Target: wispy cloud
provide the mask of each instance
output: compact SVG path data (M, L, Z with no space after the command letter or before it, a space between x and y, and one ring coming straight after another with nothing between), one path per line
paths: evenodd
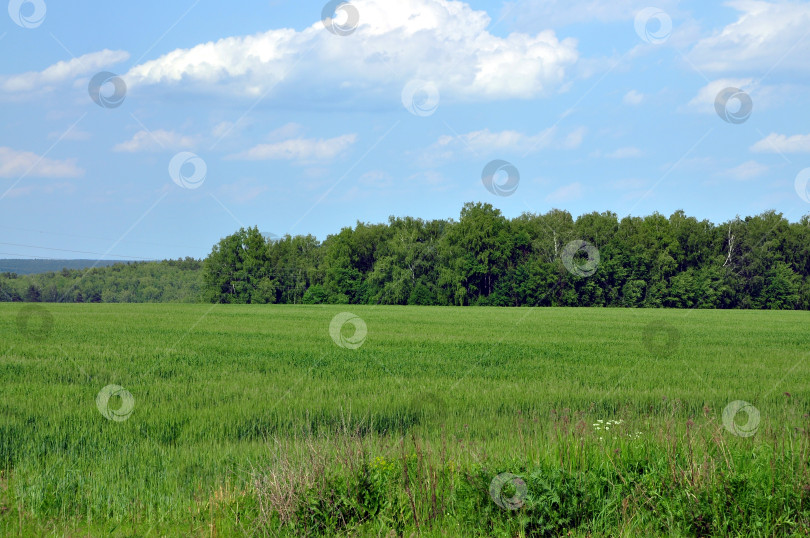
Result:
M6 198L20 198L30 196L61 194L70 194L75 192L76 188L75 184L71 182L58 182L54 183L33 183L25 184L13 188L6 193Z
M645 95L635 90L631 90L624 96L623 100L624 104L633 106L641 104L644 101Z
M196 142L195 137L180 134L173 131L160 130L149 131L143 130L139 131L129 140L118 144L114 146L113 151L120 152L134 153L141 152L175 151L182 149L189 149L195 146Z
M752 70L764 73L776 69L789 69L810 72L810 65L806 60L810 52L810 40L805 39L810 22L810 11L806 2L786 0L771 1L755 0L733 0L725 3L739 12L738 19L696 43L689 55L691 61L704 71L738 73L741 69Z
M810 134L806 135L797 135L789 136L782 134L772 133L752 146L750 150L757 153L810 153Z
M753 160L741 164L738 166L725 171L721 175L740 181L748 181L760 177L769 171L769 167Z
M0 76L0 92L11 94L28 94L51 90L58 85L73 82L78 77L89 74L110 66L127 60L131 56L125 51L104 50L88 54L66 61L61 61L48 67L41 71L33 71L11 76Z
M622 159L637 158L643 156L643 152L639 148L630 146L631 147L627 147L619 148L611 152L606 153L604 156L611 159Z
M560 187L545 197L546 202L554 204L555 203L564 203L574 201L582 198L585 192L583 185L579 181L571 184Z
M751 78L723 78L711 82L700 89L695 97L688 103L687 108L692 110L690 111L715 114L715 102L719 93L725 89L731 87L739 88L749 93L753 91L752 85L755 81Z
M557 127L552 127L533 135L526 134L518 131L508 130L494 132L486 129L460 134L456 136L446 135L441 137L427 149L422 157L425 161L430 162L453 159L462 154L471 153L483 155L500 154L531 154L547 149L572 150L580 147L587 132L587 128L579 127L562 134Z
M263 193L269 190L268 186L260 183L253 179L243 179L234 183L222 186L219 190L220 194L229 201L242 204L250 202L257 198Z
M357 134L347 134L328 139L315 139L299 138L257 145L243 152L227 157L234 160L285 160L305 162L315 160L329 160L348 150L357 140Z
M86 171L76 165L77 159L57 160L43 157L32 152L15 150L9 147L0 147L0 178L18 178L24 175L32 177L51 178L76 178L84 175Z

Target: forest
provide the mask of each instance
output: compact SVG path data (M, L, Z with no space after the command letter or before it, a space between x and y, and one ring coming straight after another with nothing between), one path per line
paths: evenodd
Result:
M9 272L0 273L0 302L23 302L118 303L193 303L201 301L202 262L191 258L151 262L137 262L117 263L111 266L86 269L73 269L65 268L60 271L25 275Z
M387 223L369 224L360 222L320 241L312 236L264 236L257 227L243 228L215 243L207 259L119 264L110 267L23 276L0 274L0 298L5 301L104 302L205 302L239 304L358 304L524 306L586 306L676 308L810 309L810 214L793 223L774 211L717 224L687 216L680 210L667 217L657 213L644 217L619 217L614 212L590 213L575 218L567 211L554 209L542 215L527 213L510 220L488 203L467 203L456 220L425 220L409 217L390 217Z
M312 235L266 240L257 228L242 229L218 242L204 262L204 300L222 303L317 303L520 306L581 306L774 309L810 309L810 215L793 224L774 211L717 225L676 212L668 218L659 214L619 219L614 212L590 213L574 219L568 211L554 210L542 215L526 213L514 219L506 219L499 210L484 203L467 203L456 221L390 217L388 224L358 224L318 242ZM594 247L590 252L575 247L585 244ZM575 254L566 267L565 254Z

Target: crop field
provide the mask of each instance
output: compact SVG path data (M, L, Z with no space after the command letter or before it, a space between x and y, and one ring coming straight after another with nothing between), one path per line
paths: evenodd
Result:
M448 307L1 304L0 315L0 535L241 536L313 535L410 536L804 535L810 531L810 390L810 318L806 312Z

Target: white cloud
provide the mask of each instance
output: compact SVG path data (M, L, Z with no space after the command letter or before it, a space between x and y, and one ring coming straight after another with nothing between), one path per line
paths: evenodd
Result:
M76 159L56 160L40 156L32 152L20 151L7 147L0 147L0 178L18 178L24 176L29 176L47 178L75 178L83 176L85 171L76 165Z
M747 181L761 176L769 170L769 167L758 162L752 160L744 163L734 168L725 171L722 175L726 176L739 181Z
M752 146L750 150L757 153L810 153L810 134L806 135L799 135L787 136L782 134L772 133Z
M616 150L612 152L605 154L605 157L613 159L618 159L637 158L642 156L643 152L639 148L635 147L624 147Z
M257 145L244 152L227 157L237 160L291 160L296 161L329 160L346 151L357 141L357 134L347 134L329 139L308 139L302 138L290 139L278 142Z
M587 131L584 127L578 128L563 136L559 136L559 128L551 127L535 135L528 135L520 132L508 130L495 132L485 129L455 136L446 135L439 138L435 144L428 149L428 154L434 158L452 158L458 151L466 151L478 154L490 154L494 152L506 152L524 154L534 153L546 149L577 149L581 144Z
M441 173L433 170L429 170L417 173L406 178L406 181L412 184L429 189L432 191L449 191L453 186L453 182Z
M101 51L88 54L70 60L56 63L39 72L34 71L16 75L0 77L0 91L11 94L47 91L57 85L73 81L78 77L92 73L128 59L130 55L124 51L113 51L105 49Z
M40 195L50 195L58 193L69 194L75 192L76 186L71 182L62 182L52 183L24 183L9 190L6 194L6 198L16 198L25 196Z
M218 192L229 201L242 204L251 202L270 189L267 185L262 184L252 178L250 179L242 179L232 184L224 185L218 189Z
M126 152L130 153L143 152L151 152L188 149L193 147L196 141L193 137L182 135L172 131L160 130L149 131L143 130L136 133L130 140L118 144L114 146L113 150L117 152Z
M774 68L787 70L794 69L807 72L810 65L806 60L810 53L810 40L804 39L810 23L810 8L806 2L789 1L733 0L725 4L741 13L738 19L712 35L699 41L689 54L691 61L704 70L718 72L736 72L753 70L767 72Z
M361 175L358 181L361 185L378 188L391 188L394 184L393 177L388 172L381 170L372 170Z
M563 203L581 199L585 191L583 186L579 181L571 184L561 187L546 196L546 202L551 203Z
M638 105L642 103L645 97L643 94L635 90L631 90L624 96L623 100L624 104L629 105Z
M739 88L750 94L753 93L752 85L755 81L750 78L724 78L710 82L699 90L697 95L688 103L687 108L697 112L710 113L715 114L715 102L719 93L725 89L731 87Z
M304 127L302 125L292 122L290 122L272 131L267 138L271 141L281 141L293 138L300 138L304 131Z
M218 139L224 137L233 132L237 129L237 124L233 122L227 121L223 121L214 126L211 132L212 136Z
M283 80L290 95L301 96L308 93L322 97L328 91L334 101L340 91L347 99L367 95L388 95L390 102L398 102L402 88L409 79L417 78L435 82L443 97L476 100L535 97L552 93L565 84L569 69L578 61L577 42L572 39L559 40L553 31L547 30L535 34L513 33L501 38L486 31L491 19L486 12L473 10L467 3L448 0L353 0L360 15L360 25L352 35L342 37L328 33L320 21L302 31L280 29L243 37L232 37L173 51L155 60L133 67L124 78L132 86L160 84L183 88L196 87L213 92L228 92L254 97L282 89L275 86Z
M576 149L580 147L586 133L588 129L581 127L576 129L567 135L564 141L559 145L559 149Z

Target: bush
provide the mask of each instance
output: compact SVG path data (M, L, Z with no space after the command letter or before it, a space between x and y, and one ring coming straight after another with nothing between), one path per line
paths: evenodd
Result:
M302 301L305 304L325 304L328 302L329 294L323 286L319 285L314 285L309 287L303 296Z

